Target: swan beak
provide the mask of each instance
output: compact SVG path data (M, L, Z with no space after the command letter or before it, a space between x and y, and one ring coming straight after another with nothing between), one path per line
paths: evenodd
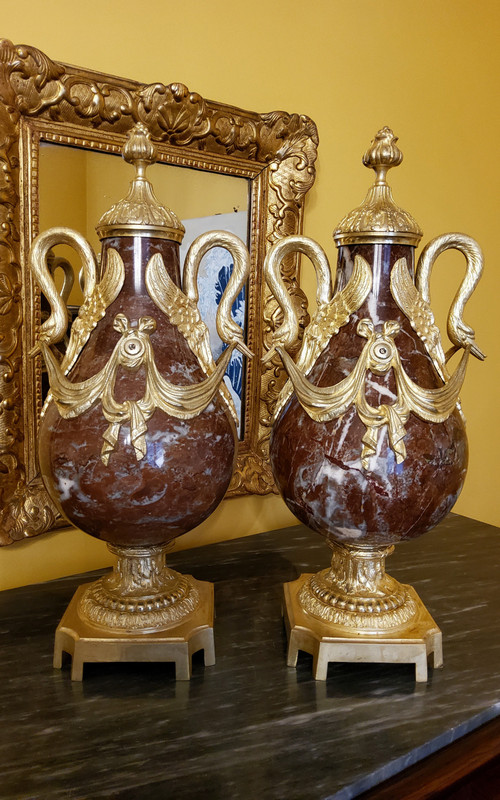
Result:
M241 353L249 358L253 358L254 354L252 352L246 345L242 340L238 340L235 345L236 347Z
M261 357L261 362L264 364L270 362L276 353L276 347L273 345L267 352L266 354Z
M474 343L472 343L471 346L470 351L471 349L471 354L475 356L477 358L482 361L485 360L486 356L480 348Z

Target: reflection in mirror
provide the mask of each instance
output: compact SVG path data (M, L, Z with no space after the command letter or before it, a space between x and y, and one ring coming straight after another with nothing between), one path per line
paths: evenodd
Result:
M120 156L53 144L41 141L40 146L39 169L39 231L55 226L72 228L86 236L96 253L100 254L100 243L94 228L103 213L126 195L133 173ZM248 179L157 163L148 168L148 177L160 202L174 211L184 224L186 232L180 251L182 267L189 246L198 235L209 230L225 230L236 234L249 246L248 228L249 183ZM201 263L199 273L200 312L209 329L214 360L222 353L223 345L217 334L215 320L217 307L232 270L232 258L226 249L216 247L207 253ZM79 274L80 266L77 254L69 246L59 245L53 251L51 270L59 290L67 303L71 319L76 315L83 298ZM245 366L246 359L236 350L227 369L225 380L233 397L240 420L239 436L242 440L244 422L242 418ZM233 305L233 318L245 330L246 302L244 288ZM46 376L42 375L44 398L47 391ZM42 297L42 318L48 310Z

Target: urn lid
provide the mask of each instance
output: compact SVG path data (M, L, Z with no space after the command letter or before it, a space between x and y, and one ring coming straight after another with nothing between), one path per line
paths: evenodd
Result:
M363 203L345 216L334 231L333 236L337 246L359 243L396 243L417 246L422 236L422 231L415 220L408 212L397 206L393 198L391 189L386 181L387 172L391 168L400 164L404 156L396 144L397 138L389 127L384 127L376 135L363 157L363 164L375 170L376 176L375 183L369 190Z
M161 205L154 193L152 185L145 176L147 166L156 161L156 149L150 138L149 133L145 125L138 123L129 133L123 152L124 159L135 166L136 174L130 185L127 196L109 209L101 218L96 228L100 239L113 236L148 236L181 242L185 232L184 226L173 211Z

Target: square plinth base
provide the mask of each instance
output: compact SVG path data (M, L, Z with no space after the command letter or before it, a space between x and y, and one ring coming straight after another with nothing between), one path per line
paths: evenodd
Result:
M442 634L438 627L413 588L406 586L417 605L417 615L407 626L386 634L347 633L334 624L317 619L302 609L298 601L298 593L311 574L303 574L295 581L284 584L284 618L288 639L287 665L295 668L299 649L313 656L313 675L316 680L326 680L329 662L415 663L416 682L427 682L428 671L427 666L428 659L432 654L432 664L434 668L442 666Z
M90 583L82 585L74 595L56 630L53 666L61 669L63 651L72 656L71 680L81 681L83 676L83 664L93 662L175 662L176 680L190 680L193 653L203 649L205 666L215 665L214 636L213 632L214 604L213 584L192 579L200 595L199 607L178 624L158 632L140 633L115 632L94 626L81 619L77 610L80 597Z

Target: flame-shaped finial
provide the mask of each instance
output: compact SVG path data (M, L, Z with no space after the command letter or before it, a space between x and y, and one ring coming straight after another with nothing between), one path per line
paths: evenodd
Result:
M400 165L403 159L403 155L396 143L398 139L389 127L383 127L376 135L372 141L370 146L363 156L363 163L366 167L373 168L377 174L375 185L386 184L386 176L389 169Z
M125 161L134 165L137 170L137 177L144 177L147 166L156 162L157 154L157 150L155 146L151 141L149 131L143 123L137 123L129 132L128 137L123 149L123 157Z
M403 154L396 144L398 140L390 128L384 127L377 133L363 157L363 164L375 170L376 176L375 183L369 190L363 203L343 218L333 235L338 246L350 244L384 242L417 245L422 235L422 231L414 219L408 212L397 206L393 199L392 192L386 181L388 170L402 163Z

